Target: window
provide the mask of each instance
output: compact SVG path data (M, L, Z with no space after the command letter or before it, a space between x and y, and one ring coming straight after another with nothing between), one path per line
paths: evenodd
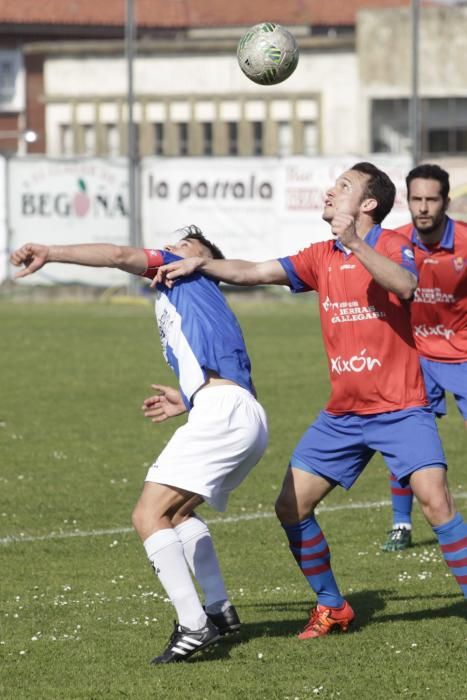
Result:
M88 156L95 155L96 143L96 137L94 125L87 124L82 126L83 132L83 155Z
M157 122L153 124L154 147L154 154L160 156L164 154L164 122Z
M303 123L303 154L307 156L315 156L318 152L318 132L316 123L307 121Z
M178 154L181 156L187 156L189 153L188 130L188 124L185 122L181 122L177 124L178 130Z
M13 99L15 92L15 73L13 61L5 60L0 60L0 99L7 102Z
M237 122L230 121L232 122L227 122L228 147L228 155L234 155L234 156L238 155L238 126Z
M422 151L439 155L448 154L466 153L467 127L467 98L450 98L446 99L431 99L423 100L421 105Z
M263 123L259 121L252 122L253 136L253 142L252 146L253 155L258 156L263 155Z
M433 98L420 100L420 147L423 155L450 155L467 153L467 98L456 98ZM402 153L410 151L409 118L409 99L395 99L393 100L374 100L372 104L372 151L377 152Z
M74 154L73 133L70 125L66 124L61 124L59 128L60 130L60 154L66 156L70 156Z
M409 133L409 103L407 99L394 99L390 100L383 99L372 101L372 134L372 152L401 153L409 152L410 148Z
M119 155L120 151L120 141L118 129L115 124L105 124L105 151L107 155L111 157L115 157Z
M293 152L293 137L292 128L290 122L279 122L277 125L277 154L280 156L290 156Z
M205 156L209 156L213 154L213 126L211 122L202 122L202 154Z

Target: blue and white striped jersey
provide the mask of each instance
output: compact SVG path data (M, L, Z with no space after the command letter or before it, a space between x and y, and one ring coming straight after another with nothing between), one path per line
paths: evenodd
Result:
M163 353L167 362L177 376L184 401L188 411L191 407L191 400L194 394L206 381L208 369L215 372L222 378L231 380L254 394L254 389L251 377L251 366L240 325L215 282L198 273L188 277L177 280L173 288L158 283L155 307ZM180 259L180 257L161 249L164 264Z

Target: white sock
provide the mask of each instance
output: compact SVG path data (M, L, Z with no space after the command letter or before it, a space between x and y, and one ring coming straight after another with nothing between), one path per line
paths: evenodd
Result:
M193 516L174 528L182 544L185 557L193 574L204 593L206 609L212 613L220 612L230 604L209 529L205 522L198 516Z
M185 559L182 545L174 529L164 529L156 532L148 537L143 543L148 557L163 587L175 608L177 613L179 624L195 631L205 626L207 618L202 607Z
M392 529L405 529L410 530L412 529L412 525L409 523L403 522L405 523L394 523L392 527Z

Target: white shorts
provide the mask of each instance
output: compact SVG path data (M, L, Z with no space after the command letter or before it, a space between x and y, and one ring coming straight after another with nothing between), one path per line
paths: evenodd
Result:
M187 423L178 428L165 448L148 471L146 481L168 485L199 495L214 508L220 511L225 511L229 493L241 483L264 453L268 439L267 419L263 408L247 390L235 385L217 385L200 390L195 397L193 407L189 413Z

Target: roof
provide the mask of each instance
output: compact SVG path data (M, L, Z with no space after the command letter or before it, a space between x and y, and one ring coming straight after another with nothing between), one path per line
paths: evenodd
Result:
M136 23L140 26L159 28L181 28L247 26L263 21L275 21L287 25L354 25L358 9L408 6L411 0L285 0L237 0L225 3L218 0L134 0ZM0 0L0 24L31 25L109 26L120 27L124 25L126 0L40 0Z

